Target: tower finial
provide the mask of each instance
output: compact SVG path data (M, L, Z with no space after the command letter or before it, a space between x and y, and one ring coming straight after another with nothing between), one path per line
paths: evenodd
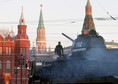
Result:
M21 17L19 21L19 25L25 25L23 12L23 7L22 5Z

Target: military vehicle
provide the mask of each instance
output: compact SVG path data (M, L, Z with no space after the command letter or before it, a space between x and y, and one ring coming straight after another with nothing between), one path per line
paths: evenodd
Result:
M51 65L47 66L43 66L39 67L37 73L40 83L40 84L44 83L48 83L48 82L52 84L61 83L61 84L65 83L69 83L90 84L118 84L118 81L116 76L118 76L118 49L107 49L104 40L104 38L96 33L94 30L91 30L88 35L83 35L85 34L78 35L78 37L74 40L68 36L63 33L61 33L73 42L72 48L72 52L67 54L67 55L63 57L63 60L57 60L51 63Z

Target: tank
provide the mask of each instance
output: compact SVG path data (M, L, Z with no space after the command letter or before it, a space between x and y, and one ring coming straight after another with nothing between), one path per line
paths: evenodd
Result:
M47 81L51 81L50 82L55 84L55 83L59 82L60 83L81 83L82 81L86 82L87 79L96 79L104 77L106 78L118 76L118 49L107 49L105 44L104 39L102 36L100 36L93 32L91 35L91 33L87 35L81 34L83 35L78 35L76 39L74 40L68 36L63 33L61 33L73 42L72 49L71 47L72 52L64 56L62 60L58 59L55 61L49 66L42 66L38 68L38 75L40 80L40 84L43 80ZM115 83L107 83L110 84L115 84ZM89 82L90 84L93 82ZM116 78L115 82L117 80ZM111 81L113 82L115 80Z

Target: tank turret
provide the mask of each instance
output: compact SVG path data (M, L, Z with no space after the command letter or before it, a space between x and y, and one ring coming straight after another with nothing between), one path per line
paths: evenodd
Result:
M92 30L91 29L90 34L85 35L85 34L78 35L76 39L74 40L65 34L63 32L62 35L63 35L69 39L73 42L72 49L72 51L77 51L84 50L92 48L106 48L106 47L103 37L98 35L95 33L93 32L96 32Z

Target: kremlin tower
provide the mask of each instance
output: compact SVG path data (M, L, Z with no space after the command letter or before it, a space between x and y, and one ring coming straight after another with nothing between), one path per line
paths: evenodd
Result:
M82 34L88 34L90 30L95 30L95 27L92 16L92 8L89 0L87 1L86 10L86 15L84 21L83 27L82 30Z
M36 45L36 51L40 53L42 53L46 52L46 42L45 31L43 19L42 10L42 6L41 4L40 16L37 30L37 34Z

